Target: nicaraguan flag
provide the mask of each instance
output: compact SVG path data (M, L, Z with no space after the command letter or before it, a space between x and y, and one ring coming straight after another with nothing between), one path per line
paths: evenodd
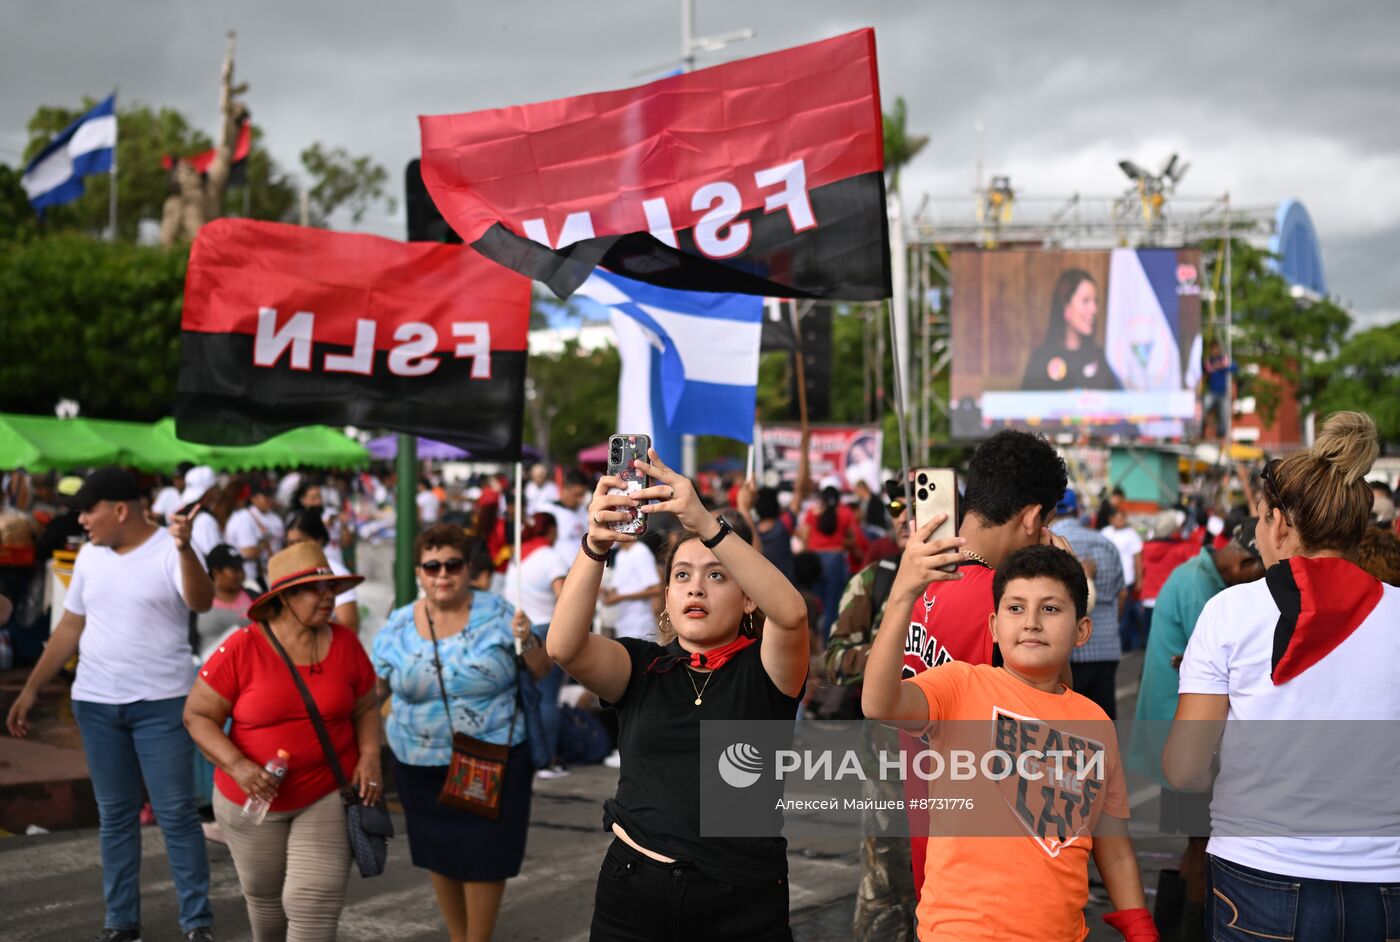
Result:
M83 176L110 172L113 166L117 134L114 94L105 99L55 137L26 167L21 183L33 207L41 212L44 208L69 203L84 193Z
M718 435L751 444L754 421L764 299L756 296L679 291L638 282L597 269L579 289L580 294L612 309L612 322L617 335L622 367L619 385L618 432L650 434L659 455L670 465L681 461L680 437L684 434Z
M1125 391L1157 392L1176 391L1183 388L1182 360L1178 338L1180 331L1180 304L1177 291L1177 254L1175 249L1115 249L1111 253L1107 303L1105 356Z

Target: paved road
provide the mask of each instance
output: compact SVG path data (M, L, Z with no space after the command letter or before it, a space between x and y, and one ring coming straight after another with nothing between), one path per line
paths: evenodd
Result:
M537 783L524 874L509 884L496 938L508 942L573 942L586 939L598 866L609 840L600 829L602 800L616 789L616 772L600 766L579 769L567 778ZM0 840L0 940L7 942L71 942L94 937L102 925L101 872L96 830L88 829ZM789 854L794 935L798 942L847 940L859 876L858 833L835 829L793 841ZM392 841L387 875L367 881L353 875L339 938L345 942L420 941L445 939L428 880L407 859L406 840ZM173 889L159 828L143 829L143 920L146 942L178 941ZM211 894L220 942L249 939L247 922L232 863L225 847L211 844ZM1179 854L1179 846L1158 840L1139 843L1139 857L1148 887L1156 887L1156 871ZM1091 886L1090 919L1093 940L1118 939L1097 917L1109 909L1101 886ZM1141 656L1127 662L1120 678L1120 709L1131 709ZM1135 795L1135 812L1155 822L1155 795L1149 789Z

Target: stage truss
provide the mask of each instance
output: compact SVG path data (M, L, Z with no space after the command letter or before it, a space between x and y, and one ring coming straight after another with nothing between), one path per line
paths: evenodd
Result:
M1013 204L991 205L990 192L962 197L923 200L911 214L904 230L908 253L911 381L908 393L908 425L917 464L927 460L931 448L948 440L936 430L948 427L949 405L946 393L951 355L949 252L955 249L1109 249L1122 247L1197 246L1205 250L1202 299L1204 323L1220 331L1229 347L1231 317L1229 283L1229 247L1232 239L1267 248L1278 227L1278 206L1233 206L1228 194L1213 198L1174 197L1153 207L1133 192L1117 197L1089 197L1078 195L1062 198L1015 197Z

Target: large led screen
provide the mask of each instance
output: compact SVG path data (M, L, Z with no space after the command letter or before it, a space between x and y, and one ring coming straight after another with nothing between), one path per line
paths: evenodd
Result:
M1201 357L1200 252L1196 249L1155 248L1082 251L962 251L951 255L952 427L956 439L980 438L1006 426L1051 432L1069 430L1107 437L1179 439L1195 425Z

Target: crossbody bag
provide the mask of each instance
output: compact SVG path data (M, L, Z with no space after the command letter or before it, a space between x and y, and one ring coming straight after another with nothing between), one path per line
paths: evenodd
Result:
M438 802L492 820L499 819L505 774L519 706L519 697L513 697L513 708L506 745L499 745L477 739L459 731L452 730L452 755L445 782L438 796ZM425 603L424 611L433 646L434 664L449 730L452 726L450 701L447 695L436 635L430 611Z
M297 687L326 758L335 776L346 810L347 832L352 853L362 877L382 875L387 859L387 840L394 835L393 825L383 796L375 805L365 805L344 772L319 710L299 671L267 623L262 621L261 628L288 668Z

